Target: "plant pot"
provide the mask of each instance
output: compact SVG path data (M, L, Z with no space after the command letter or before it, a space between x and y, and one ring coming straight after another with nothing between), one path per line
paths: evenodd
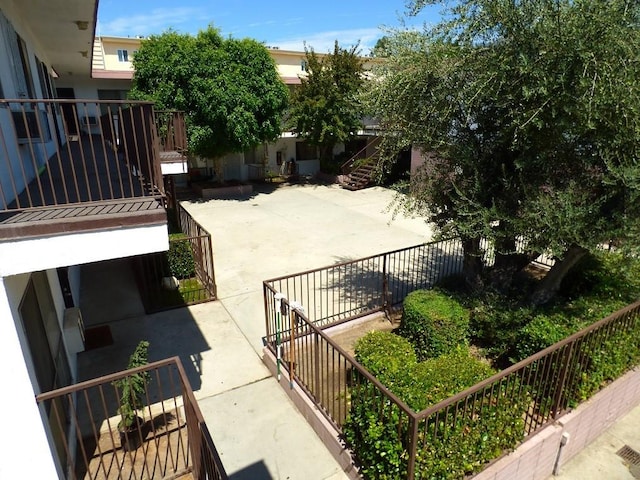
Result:
M136 417L132 425L126 428L118 424L118 429L120 437L120 442L121 446L124 451L134 451L142 445L143 441L146 436L146 432L144 432L144 421L141 417Z

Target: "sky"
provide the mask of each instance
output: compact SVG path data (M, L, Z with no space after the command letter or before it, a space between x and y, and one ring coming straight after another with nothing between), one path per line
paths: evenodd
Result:
M304 50L304 42L318 52L326 52L331 50L336 39L342 47L350 47L359 41L363 55L367 53L384 33L384 28L393 27L419 28L425 23L437 23L441 6L428 6L416 17L406 18L405 0L324 0L292 2L261 0L99 0L97 35L132 37L159 34L170 28L179 32L194 34L210 25L219 29L223 35L238 38L252 38L272 47L288 50Z

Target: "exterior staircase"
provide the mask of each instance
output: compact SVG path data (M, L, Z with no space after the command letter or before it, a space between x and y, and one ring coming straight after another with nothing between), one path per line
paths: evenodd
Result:
M363 149L354 155L342 165L343 179L341 182L341 186L346 189L353 191L363 189L372 185L379 157L379 153L377 149L374 154L367 157L364 156L368 148L370 148L375 144L379 143L381 137L376 137L373 141L368 143Z
M366 162L359 165L352 170L345 178L341 185L344 188L353 191L362 189L370 186L373 182L378 155L377 154L373 157L368 158Z

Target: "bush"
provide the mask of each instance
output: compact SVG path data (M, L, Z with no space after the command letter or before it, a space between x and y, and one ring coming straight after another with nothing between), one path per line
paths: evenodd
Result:
M539 314L534 317L533 320L518 331L518 338L515 349L515 362L524 359L560 341L574 333L579 329L572 319L560 314L550 314L552 315Z
M428 359L397 373L400 378L396 378L396 385L388 387L415 411L420 411L445 399L489 377L495 372L490 366L470 356L467 347L458 346L454 351L436 358Z
M398 331L400 335L408 339L414 347L419 360L436 357L451 351L459 345L466 343L469 324L469 312L455 299L438 290L417 290L409 294L404 300L404 311L401 326Z
M390 332L372 331L357 340L354 347L356 360L362 364L371 373L375 376L381 379L387 379L406 368L411 368L418 362L412 345L405 339Z
M508 298L495 292L487 291L478 296L467 300L471 311L470 320L470 336L475 343L483 347L489 355L499 363L512 357L514 347L518 340L519 334L519 329L528 324L534 315L533 308L520 304L517 299Z
M514 447L524 434L523 415L529 403L525 390L513 384L493 389L493 400L485 399L480 395L467 406L465 415L440 416L438 422L432 417L420 426L418 444L425 446L418 451L416 467L419 478L462 478L465 474L478 471L485 463L497 457L506 449ZM378 379L415 411L420 411L465 389L490 376L494 372L489 366L471 357L467 348L460 346L449 353L417 364L407 341L389 332L371 332L356 343L356 358L371 372L380 372ZM351 408L343 429L347 442L356 454L365 478L394 479L406 477L409 445L409 416L356 372L351 393ZM523 393L514 397L514 391Z
M580 346L580 354L586 361L573 392L569 398L569 406L573 406L589 398L607 384L618 378L628 370L640 364L640 316L636 316L629 320L624 330L618 330L606 340L602 341L598 339L599 332L595 332L595 341L585 341Z
M174 276L179 279L192 278L195 274L195 263L191 243L184 234L169 234L170 243L169 250L167 254L168 266L170 275Z

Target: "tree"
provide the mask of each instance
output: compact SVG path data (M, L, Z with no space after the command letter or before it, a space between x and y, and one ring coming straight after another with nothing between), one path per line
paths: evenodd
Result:
M307 75L301 77L301 85L293 92L289 114L289 123L292 131L320 149L320 160L325 164L333 159L333 149L336 144L346 142L354 137L362 127L363 110L359 96L364 80L363 62L358 53L358 44L347 50L340 47L336 40L333 52L321 58L313 50L305 47L307 71Z
M169 31L143 41L133 60L134 69L133 88L130 94L133 98L154 100L158 107L185 111L188 131L189 150L193 154L209 158L219 157L232 152L240 152L277 138L281 132L282 117L288 101L288 91L280 79L274 62L263 45L251 39L223 39L215 28L210 27L195 36Z
M534 303L544 303L553 297L564 275L588 252L612 241L625 248L638 250L640 223L640 65L638 61L640 4L629 0L460 0L449 11L446 20L419 35L400 32L390 38L386 49L388 57L370 101L387 132L382 147L388 159L399 149L413 144L425 153L426 163L413 180L407 209L422 211L444 234L461 236L465 252L464 275L468 283L478 289L488 284L503 290L510 286L516 274L542 251L550 252L558 260L531 298ZM495 265L489 269L483 257L483 238L495 246ZM407 3L414 14L432 1L421 0Z

